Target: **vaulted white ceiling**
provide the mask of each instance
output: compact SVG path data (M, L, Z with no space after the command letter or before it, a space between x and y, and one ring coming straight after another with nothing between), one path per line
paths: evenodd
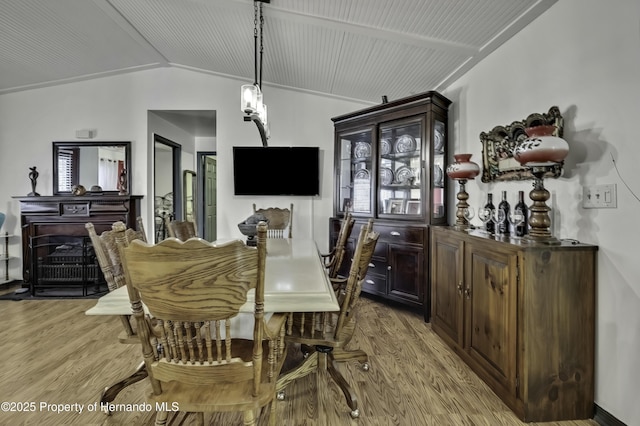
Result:
M459 77L554 4L558 0L273 0L264 7L264 59L263 84L270 84L378 103L384 94L391 100L429 90L440 90ZM178 66L219 75L239 77L254 81L254 8L252 0L0 0L0 94L48 85L155 67Z

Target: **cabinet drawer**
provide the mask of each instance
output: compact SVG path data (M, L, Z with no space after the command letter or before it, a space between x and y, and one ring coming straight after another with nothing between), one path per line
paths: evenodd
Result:
M375 259L374 257L369 264L368 273L371 273L379 275L386 276L388 267L388 263L385 258L384 260L380 259Z
M366 276L362 286L362 291L375 294L386 296L386 280L385 276L381 276L373 273L368 273Z
M404 227L380 225L374 223L374 231L380 233L380 240L397 243L396 242L410 243L413 244L424 245L425 241L425 228L421 227L414 227L410 226Z
M62 204L62 216L78 216L89 217L89 205L86 203L82 204L76 203L71 203L67 204Z

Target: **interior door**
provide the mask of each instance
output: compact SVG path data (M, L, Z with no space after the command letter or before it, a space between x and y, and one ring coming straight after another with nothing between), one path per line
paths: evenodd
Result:
M209 241L215 241L217 238L217 158L215 152L198 152L198 174L199 178L198 195L199 216L203 218L199 223L199 231L203 238Z

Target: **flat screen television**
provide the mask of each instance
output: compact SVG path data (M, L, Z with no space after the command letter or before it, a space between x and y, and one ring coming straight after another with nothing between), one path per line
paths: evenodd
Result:
M271 195L312 196L319 195L319 147L247 147L233 147L234 195Z

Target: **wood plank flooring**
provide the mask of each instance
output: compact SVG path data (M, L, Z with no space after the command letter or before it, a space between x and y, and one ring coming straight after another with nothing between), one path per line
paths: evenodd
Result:
M370 356L371 369L367 372L361 371L356 362L338 366L358 395L361 414L358 420L351 419L341 391L328 377L313 375L298 380L287 387L287 400L275 402L279 425L302 426L370 425L375 426L407 425L468 426L524 425L489 389L432 331L417 313L387 306L363 297L360 307L359 328L350 346L363 348ZM0 314L4 322L0 334L0 400L18 403L36 403L34 412L0 412L0 425L36 424L40 426L65 425L153 425L155 412L133 409L116 412L109 416L102 412L90 412L87 407L98 402L102 388L132 373L141 360L138 346L119 344L117 338L121 325L118 318L87 316L83 312L95 304L94 300L0 301ZM146 380L123 390L113 403L121 404L139 404L144 402ZM205 415L205 424L218 426L242 424L241 416L232 414ZM70 411L60 413L41 408L40 403L57 404L78 404L85 409L82 413ZM544 426L598 426L593 420L548 423ZM191 425L194 417L179 413L169 419L172 425ZM295 348L289 348L293 363L300 354Z

